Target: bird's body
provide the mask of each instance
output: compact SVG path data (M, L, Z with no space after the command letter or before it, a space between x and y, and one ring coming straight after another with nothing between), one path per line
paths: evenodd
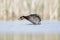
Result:
M22 19L26 19L34 24L39 24L41 20L40 16L36 14L31 14L27 16L22 16L18 19L24 20Z

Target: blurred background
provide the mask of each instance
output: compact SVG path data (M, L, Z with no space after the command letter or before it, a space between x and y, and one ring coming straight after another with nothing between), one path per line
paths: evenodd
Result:
M0 21L15 21L15 20L18 20L19 17L23 16L23 15L29 15L29 14L39 14L42 20L60 20L60 0L0 0ZM27 33L27 34L23 34L23 33L13 33L12 31L11 33L1 33L1 30L0 30L0 40L60 40L60 33L49 33L49 34L45 34L45 33L38 33L38 34L35 33L34 35L33 33ZM4 23L2 24L2 22L1 22L0 27L1 27L1 25L3 25L3 24L5 25ZM10 25L10 26L13 26L13 25ZM5 26L1 28L4 28ZM7 25L7 24L6 24ZM58 24L57 24L58 25ZM41 27L42 28L42 27ZM56 27L57 28L57 27ZM4 29L3 29L4 30ZM8 31L8 30L7 30ZM45 31L46 31L46 30Z
M0 20L5 20L3 21L12 20L17 20L20 16L24 15L35 14L39 14L43 20L60 20L60 0L0 0Z

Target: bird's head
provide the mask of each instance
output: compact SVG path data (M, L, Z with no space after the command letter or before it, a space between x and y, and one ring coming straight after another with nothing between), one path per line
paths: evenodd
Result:
M22 16L17 20L23 20L24 18L24 16Z

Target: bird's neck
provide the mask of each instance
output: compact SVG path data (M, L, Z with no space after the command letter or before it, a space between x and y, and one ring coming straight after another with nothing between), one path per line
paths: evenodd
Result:
M23 16L24 18L28 20L29 18L29 16Z

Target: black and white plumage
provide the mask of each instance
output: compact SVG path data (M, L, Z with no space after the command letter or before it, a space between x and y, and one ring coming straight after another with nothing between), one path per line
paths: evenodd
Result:
M25 19L33 23L34 24L39 24L41 21L41 19L39 15L35 14L31 14L27 16L22 16L18 19L24 20L22 19Z

